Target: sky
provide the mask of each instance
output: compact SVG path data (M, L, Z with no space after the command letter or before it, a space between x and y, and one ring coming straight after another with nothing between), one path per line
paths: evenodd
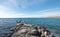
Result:
M40 18L53 16L60 16L60 0L0 0L0 18L27 18L25 17L30 18L35 18L33 17Z

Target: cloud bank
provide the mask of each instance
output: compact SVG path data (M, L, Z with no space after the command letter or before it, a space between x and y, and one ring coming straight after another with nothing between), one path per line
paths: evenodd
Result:
M20 8L24 9L31 6L39 4L42 4L48 1L46 0L4 0L6 1L0 0L1 1L3 2L0 2L0 18L24 18L28 17L32 18L37 17L42 17L55 16L60 16L60 8L49 9L40 11L30 13L28 12L24 13L20 11L21 12L14 11L14 9L20 9L18 8L22 9Z
M14 11L10 11L12 10L4 6L0 5L0 18L27 18L25 17L29 18L33 18L37 17L38 18L43 17L56 16L60 16L60 9L59 8L55 9L52 9L40 11L33 13L29 14L31 13L26 14L24 13L18 13Z

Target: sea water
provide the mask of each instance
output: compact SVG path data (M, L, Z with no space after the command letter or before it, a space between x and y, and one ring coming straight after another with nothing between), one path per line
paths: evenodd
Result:
M60 18L0 18L0 35L1 35L10 29L11 27L16 26L17 23L15 22L18 20L22 20L22 22L26 22L25 23L34 25L41 26L45 26L53 33L58 37L60 37Z

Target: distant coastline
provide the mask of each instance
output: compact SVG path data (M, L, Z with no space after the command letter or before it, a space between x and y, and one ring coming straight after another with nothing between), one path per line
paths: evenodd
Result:
M60 16L48 16L50 17L45 17L48 18L60 18Z

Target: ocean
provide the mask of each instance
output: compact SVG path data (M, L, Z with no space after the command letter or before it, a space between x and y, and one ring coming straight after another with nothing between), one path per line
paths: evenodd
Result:
M18 20L22 20L22 24L24 21L25 23L34 25L41 26L45 26L53 33L55 33L53 34L57 37L60 37L60 18L0 18L0 35L1 35L10 29L11 27L16 26L17 23L15 22Z

